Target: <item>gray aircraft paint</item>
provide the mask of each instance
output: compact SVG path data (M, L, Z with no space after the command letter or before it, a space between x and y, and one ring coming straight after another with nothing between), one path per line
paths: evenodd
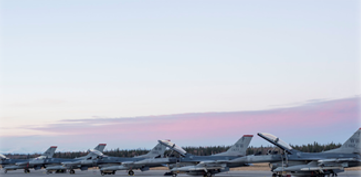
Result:
M253 135L245 135L241 138L225 152L209 156L196 156L186 152L186 151L173 143L167 140L158 140L166 146L182 155L183 157L176 159L176 163L172 165L168 165L171 169L174 175L179 172L184 172L190 175L203 175L208 174L206 175L211 176L214 174L221 172L229 171L229 168L236 167L244 166L248 166L248 163L229 164L228 161L232 159L240 157L245 156L248 146L252 139Z
M45 165L46 160L52 158L54 154L57 147L56 146L52 146L46 150L41 156L35 158L29 159L9 159L4 156L6 158L1 160L1 164L3 168L5 173L11 170L24 169L24 172L29 172L31 171L29 169L33 168L36 170L38 170Z
M167 158L162 158L166 149L166 147L160 143L158 143L153 149L146 154L140 156L136 156L132 158L123 158L113 157L105 158L101 160L101 164L106 164L99 166L102 175L103 174L108 173L113 174L118 170L129 170L128 173L135 172L131 171L135 169L139 169L142 171L146 171L150 169L148 168L154 167L158 167L165 163L169 163L169 159ZM115 164L117 163L122 165L106 165L109 164Z
M87 154L86 156L80 157L73 159L68 159L54 158L46 160L44 164L48 173L55 171L64 170L72 170L77 169L86 170L90 167L98 166L97 165L97 159L104 157L103 153L102 153L106 145L102 143L98 145L93 149L89 149Z
M241 138L232 146L225 152L216 154L213 156L246 156L247 149L252 139L253 135L245 135Z
M152 149L146 154L145 155L137 156L135 157L142 158L151 158L160 157L158 156L163 157L164 155L164 151L165 153L166 148L165 146L159 143Z
M360 152L360 135L361 129L359 129L339 148L319 153L307 153L299 151L293 149L286 143L280 139L270 134L264 133L257 133L260 137L280 148L283 152L282 154L272 155L248 156L235 159L228 162L230 163L252 163L269 162L272 171L276 174L280 174L286 172L291 172L292 175L297 176L307 176L328 175L336 173L343 172L345 168L359 166L361 165Z

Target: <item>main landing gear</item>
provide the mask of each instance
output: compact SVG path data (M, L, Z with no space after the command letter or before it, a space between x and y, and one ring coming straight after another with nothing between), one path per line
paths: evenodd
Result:
M203 175L205 177L212 177L214 175L212 173L208 171L208 172Z
M272 177L290 177L292 176L285 174L287 175L283 175L280 173L274 173L273 172Z
M75 172L72 168L70 171L69 169L69 174L75 174Z
M30 170L28 169L24 169L24 173L30 173Z
M101 173L102 176L107 175L115 175L115 171L109 172L100 171L102 172Z
M129 170L128 173L129 176L134 176L134 171L133 170Z

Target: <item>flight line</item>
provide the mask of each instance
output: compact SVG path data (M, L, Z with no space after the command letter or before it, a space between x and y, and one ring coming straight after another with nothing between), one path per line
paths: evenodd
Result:
M188 153L182 148L169 140L158 140L158 144L150 151L146 154L140 156L130 157L113 157L102 154L106 144L100 144L93 149L89 149L87 155L82 157L72 159L58 158L52 158L58 146L52 146L40 156L32 159L10 159L5 156L0 154L1 159L0 163L4 174L10 173L10 171L22 169L26 174L30 173L30 169L38 170L45 169L47 174L56 173L64 173L75 174L77 170L85 171L93 167L98 167L100 175L114 175L118 171L124 171L131 176L135 175L134 170L147 171L151 168L165 166L170 169L162 175L175 177L179 174L184 173L188 175L196 176L211 177L217 174L221 175L233 168L249 166L255 163L268 163L271 171L272 177L291 176L310 176L315 177L336 176L340 173L344 172L346 168L361 166L361 140L360 142L361 127L339 148L334 149L318 153L309 153L303 152L293 149L290 145L274 135L267 133L258 133L257 135L281 150L280 152L276 151L271 151L266 155L246 155L247 149L254 135L244 135L233 145L225 152L220 153L208 156L199 156ZM172 150L170 155L166 157L164 155L167 147ZM175 152L179 156L174 156Z

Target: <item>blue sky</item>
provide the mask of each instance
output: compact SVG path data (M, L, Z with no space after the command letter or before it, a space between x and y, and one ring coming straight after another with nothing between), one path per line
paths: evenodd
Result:
M24 135L42 135L42 132L20 128L26 126L44 126L66 119L84 119L102 117L128 117L190 113L262 110L283 107L291 107L310 100L350 98L360 95L360 60L359 41L360 7L358 1L321 1L184 1L180 2L160 1L1 1L1 120L1 135L20 137Z

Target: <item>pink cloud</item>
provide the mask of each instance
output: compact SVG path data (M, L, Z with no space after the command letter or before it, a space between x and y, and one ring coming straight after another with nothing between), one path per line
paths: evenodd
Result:
M204 113L195 113L171 115L141 117L127 118L103 118L72 120L65 120L57 124L52 124L45 127L38 128L34 127L29 129L43 131L45 136L49 132L58 134L57 138L63 142L67 141L62 139L71 137L86 142L94 141L96 139L113 142L120 142L149 141L156 142L157 139L174 139L178 142L188 145L214 144L218 145L215 140L224 144L234 142L244 134L255 134L258 132L269 132L287 139L293 140L298 139L300 143L307 142L312 143L313 139L309 138L317 138L319 141L326 140L326 142L337 141L342 142L343 140L332 139L325 134L330 134L330 130L336 130L346 135L340 138L346 138L361 125L359 123L360 114L359 107L360 98L351 98L311 103L295 107L255 111ZM93 137L86 139L84 137Z

